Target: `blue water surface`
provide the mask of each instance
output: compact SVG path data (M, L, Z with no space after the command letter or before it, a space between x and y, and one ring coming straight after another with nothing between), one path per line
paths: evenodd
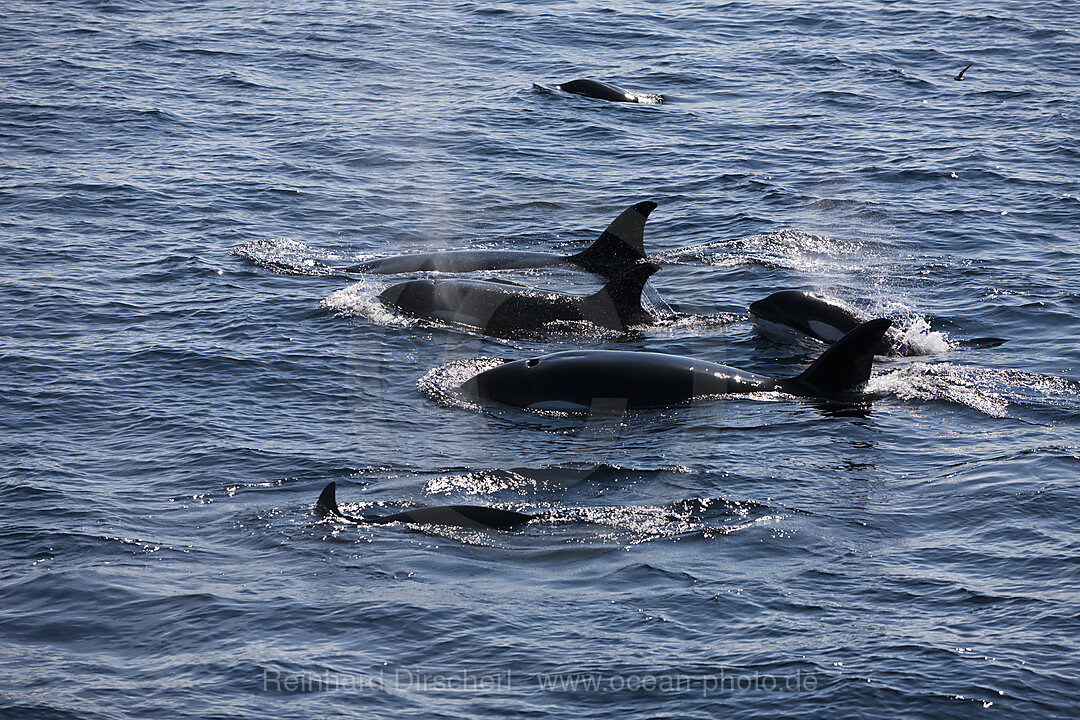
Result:
M12 1L0 16L0 583L0 716L16 718L603 718L1076 717L1080 712L1080 320L1080 19L1075 2L628 2L607 6L543 0L456 3ZM762 339L747 320L746 305L783 287L822 291L889 317L928 343L926 355L877 363L872 407L840 408L784 396L726 398L663 411L581 417L477 409L454 399L453 389L482 358L518 358L580 346L683 353L782 378L797 373L818 352ZM644 238L651 258L663 265L647 294L666 322L638 333L499 340L403 318L374 299L395 278L349 275L333 269L380 255L461 247L579 252L627 205L657 201ZM514 533L396 525L357 527L320 519L313 502L331 480L350 511L387 513L419 505L474 503L550 515ZM663 105L609 103L556 91L555 84L583 76L666 98ZM565 267L504 274L511 280L568 293L595 292L599 279Z

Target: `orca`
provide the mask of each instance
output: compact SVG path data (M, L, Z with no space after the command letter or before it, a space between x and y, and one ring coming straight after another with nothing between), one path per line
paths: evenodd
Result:
M599 81L587 79L578 79L569 82L555 85L556 89L566 92L583 96L615 102L641 103L638 95ZM654 102L650 104L663 104L662 96L648 96L658 98L660 102Z
M476 529L513 530L524 525L540 516L485 506L461 505L424 507L384 516L350 516L343 513L338 506L336 498L336 482L331 482L324 488L315 507L321 514L357 524L387 524L394 523L440 525Z
M553 322L585 321L602 328L625 332L629 327L647 323L654 317L641 306L641 295L648 278L660 268L656 264L640 263L628 267L596 293L586 296L577 297L534 290L511 283L491 281L448 279L417 279L389 287L377 297L382 303L409 315L475 328L486 334L501 337L513 337L537 332Z
M783 290L749 305L749 315L755 327L764 335L783 342L810 340L831 344L859 325L871 319L869 314L837 298L799 290ZM876 350L878 356L912 356L926 354L906 340L903 335L894 328L890 328L883 336Z
M589 248L575 255L561 256L552 253L497 250L463 250L438 253L420 253L386 257L359 263L343 268L344 272L383 274L429 271L448 273L461 273L479 270L496 270L571 265L596 274L612 278L629 265L645 259L643 239L644 227L649 215L657 206L656 202L644 201L631 206L618 216Z
M613 411L671 407L699 399L726 394L776 391L804 396L843 400L854 397L869 378L876 346L892 322L887 319L876 319L858 326L829 348L801 374L789 379L776 379L693 358L652 352L607 350L573 351L561 352L524 360L510 361L475 375L461 385L462 393L484 404L495 403L533 410L555 410L568 412Z

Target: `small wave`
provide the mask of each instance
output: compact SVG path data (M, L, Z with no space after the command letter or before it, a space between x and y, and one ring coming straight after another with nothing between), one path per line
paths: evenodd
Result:
M669 316L658 317L651 327L663 331L678 331L682 330L703 331L711 330L742 321L746 320L746 316L735 313L726 313L722 312L710 314L697 314L675 313Z
M452 361L429 371L417 381L417 388L422 394L441 405L473 410L483 409L480 404L466 397L459 389L464 382L478 373L501 365L505 360L494 358L473 358L461 360Z
M527 332L485 333L508 339L523 339L557 341L575 339L586 339L592 342L613 341L638 334L638 328L632 326L625 331L604 328L585 320L557 320L546 323L536 330ZM474 334L478 332L479 328L468 325L454 325L461 329Z
M407 327L415 325L418 321L393 311L379 301L377 295L381 287L373 289L369 281L362 280L334 292L320 302L323 307L335 313L351 317L362 317L384 326L397 327Z
M256 90L277 89L270 83L258 82L251 78L250 74L242 74L236 71L231 70L219 75L215 76L213 80L225 86L247 90Z
M691 498L660 506L632 505L628 506L553 507L544 514L547 522L583 524L595 527L597 540L608 542L615 541L633 545L660 539L695 535L705 538L719 537L750 528L761 523L776 522L790 512L754 501L736 501L723 498Z
M254 240L232 249L233 255L250 261L259 266L284 274L314 276L336 275L341 272L328 263L335 261L348 262L350 259L337 254L318 250L302 242L286 238Z
M661 539L694 536L709 538L724 536L762 524L776 523L797 510L788 510L753 501L740 501L721 498L690 498L663 505L564 506L560 504L520 505L509 503L493 503L491 507L537 515L536 519L513 533L424 524L407 525L409 531L450 539L468 545L493 547L520 543L519 537L540 534L557 540L561 537L569 543L614 543L634 545ZM349 515L380 514L405 510L408 505L382 502L341 503L342 510ZM362 531L356 542L371 543L374 534L393 526L360 525ZM338 524L333 518L321 520L320 524Z
M633 96L639 104L657 105L661 105L665 104L664 96L660 94L641 93L631 92L629 94Z
M665 474L687 474L693 472L684 466L662 467L648 470L621 467L617 465L582 463L578 464L561 464L536 468L492 469L441 475L428 481L425 486L425 494L443 494L462 493L474 495L485 495L508 491L529 495L546 492L561 492L570 487L583 483L617 484L620 480L642 477L650 478Z
M643 307L658 316L670 316L674 314L674 311L668 303L654 286L650 283L646 283L642 295L642 301Z
M723 240L655 254L655 259L660 262L679 263L694 263L731 268L757 264L772 268L794 270L812 274L833 274L839 271L859 272L865 267L866 243L841 240L790 229L785 229L772 233L755 235L732 240Z
M872 378L866 388L868 392L876 394L892 394L904 400L943 400L961 404L995 418L1006 417L1010 405L1029 405L1040 404L1058 407L1076 402L1080 395L1080 389L1075 382L1053 377L1015 370L998 370L945 363L930 364L918 362Z

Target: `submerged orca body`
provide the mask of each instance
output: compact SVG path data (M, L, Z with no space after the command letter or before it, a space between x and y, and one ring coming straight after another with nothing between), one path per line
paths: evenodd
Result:
M764 335L786 342L796 340L809 339L828 344L834 343L853 329L872 318L869 314L839 299L804 291L786 290L777 292L750 305L749 314L754 325ZM919 355L923 353L906 341L900 332L890 328L883 336L875 351L877 355Z
M483 506L462 505L442 506L418 508L386 516L347 516L339 509L336 499L336 482L331 482L322 491L316 506L321 513L343 520L359 524L384 524L395 523L440 525L474 529L513 530L531 521L538 516L518 512Z
M572 411L641 409L670 407L706 397L726 394L777 391L812 397L842 397L856 393L869 378L876 346L892 322L879 318L860 325L828 349L804 372L791 379L775 379L693 358L648 352L598 350L562 352L525 360L511 361L478 374L461 385L462 392L483 403L498 403L527 409Z
M643 240L644 227L649 215L658 206L652 201L643 201L623 211L588 249L570 256L561 256L550 253L488 250L464 250L439 253L421 253L388 257L362 262L343 269L347 272L386 274L426 271L435 271L447 273L570 265L610 278L614 277L629 265L645 259Z
M489 335L508 337L535 332L554 322L588 322L599 327L619 331L651 321L653 317L641 306L641 295L648 278L660 268L655 264L639 263L628 267L599 291L589 296L577 297L538 291L507 283L449 279L419 279L392 286L378 296L383 303L409 315L474 327Z
M579 79L556 85L557 89L570 93L613 102L624 102L635 103L639 102L637 96L632 93L602 82L588 79Z

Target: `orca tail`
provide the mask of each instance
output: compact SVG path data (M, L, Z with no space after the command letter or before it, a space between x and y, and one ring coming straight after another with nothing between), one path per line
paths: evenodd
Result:
M821 356L802 373L786 382L785 386L802 394L819 395L839 394L857 392L869 379L875 354L884 334L892 324L889 319L875 319L862 324L847 333L823 352Z
M623 328L644 322L648 316L641 303L641 297L648 279L661 267L651 263L636 263L620 273L599 291L586 299L595 305L602 314L610 313L612 308L617 316L617 325Z
M621 213L588 249L567 258L568 262L580 266L587 271L613 278L623 266L646 258L643 235L646 222L650 214L657 206L656 202L644 201L632 206Z

